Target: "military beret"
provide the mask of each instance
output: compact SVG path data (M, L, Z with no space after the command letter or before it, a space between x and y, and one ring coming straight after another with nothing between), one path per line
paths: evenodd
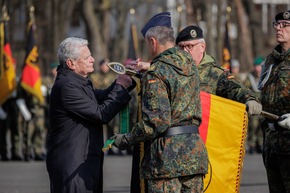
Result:
M57 62L53 62L55 63L52 63L48 66L50 66L50 69L52 69L56 68L59 64Z
M177 44L182 41L186 41L190 40L201 39L203 38L203 32L201 28L197 26L191 25L187 27L180 31L176 39L176 44Z
M150 19L144 26L141 31L141 32L143 36L144 38L146 34L146 33L150 28L158 26L162 26L170 28L172 27L171 22L171 17L170 12L164 12L157 14Z
M277 21L282 20L290 20L290 10L287 10L289 11L279 13L275 16L275 20Z
M256 66L261 65L264 60L264 57L258 57L254 59L254 66Z

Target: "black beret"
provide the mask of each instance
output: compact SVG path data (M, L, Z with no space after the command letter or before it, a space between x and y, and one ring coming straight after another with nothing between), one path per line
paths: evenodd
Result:
M180 31L176 39L176 44L177 44L182 41L186 41L190 40L201 39L203 38L203 32L201 28L197 26L192 25L190 26L189 26Z
M157 14L150 19L144 26L141 31L141 32L143 36L144 38L146 34L146 33L150 28L158 26L162 26L170 28L172 27L171 22L171 16L169 12L164 12Z
M279 13L275 16L275 20L277 21L282 20L290 20L290 10L287 10L289 11Z

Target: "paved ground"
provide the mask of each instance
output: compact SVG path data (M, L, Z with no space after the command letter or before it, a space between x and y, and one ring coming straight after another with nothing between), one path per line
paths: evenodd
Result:
M49 193L49 182L45 166L45 162L0 162L0 193ZM131 156L105 156L104 173L104 193L128 193L129 189L131 170ZM252 155L246 155L244 163L241 185L240 189L240 193L268 193L267 183L265 171L260 154L256 154Z

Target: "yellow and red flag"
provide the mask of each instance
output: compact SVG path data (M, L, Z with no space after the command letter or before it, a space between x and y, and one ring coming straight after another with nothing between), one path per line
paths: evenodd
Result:
M1 106L12 93L16 88L16 66L15 61L12 55L10 44L8 40L8 36L7 29L6 27L7 23L6 21L1 21L0 26L0 39L1 43L0 48L1 52L0 53L1 57L0 62L0 86L1 90L0 95L0 104Z
M44 103L44 98L41 91L41 83L42 85L41 78L41 73L38 62L39 62L38 51L38 47L35 42L34 32L36 27L34 23L30 21L28 25L27 32L26 56L23 67L21 81L21 85L24 89L27 92L31 94L36 97L39 101L40 103Z
M206 189L205 193L238 193L240 188L240 182L243 163L245 152L245 146L244 148L246 137L248 120L245 105L234 101L203 92L201 92L202 114L202 123L199 129L200 135L205 143L208 152L209 160L209 171L204 181L204 188Z

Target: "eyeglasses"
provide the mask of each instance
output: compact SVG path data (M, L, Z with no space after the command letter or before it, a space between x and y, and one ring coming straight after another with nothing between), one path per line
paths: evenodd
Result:
M277 21L273 22L273 28L276 29L279 25L280 28L284 28L288 26L290 26L290 23L286 22L275 22Z
M182 45L178 45L179 48L185 50L183 49L190 50L190 52L193 48L195 46L201 43L202 42L197 42L199 43L192 44Z

